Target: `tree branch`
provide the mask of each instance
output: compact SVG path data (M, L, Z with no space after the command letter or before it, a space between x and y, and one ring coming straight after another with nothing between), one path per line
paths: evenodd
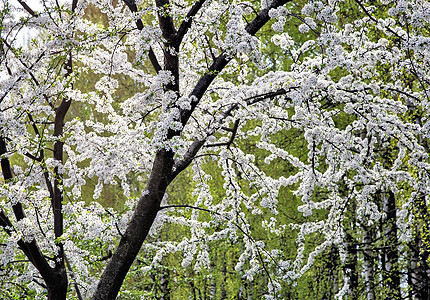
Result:
M177 42L177 33L175 28L174 23L169 11L171 5L169 0L155 0L156 5L158 10L157 13L159 22L159 26L162 32L162 35L164 39L164 46L163 50L164 56L164 70L170 71L174 79L173 81L165 85L165 90L175 91L179 95L179 60L178 56L179 46L180 46Z
M149 48L148 54L150 61L153 67L157 74L162 69L160 65L152 48L152 47ZM138 11L134 0L123 0L126 5L127 5L131 12L135 13ZM137 19L139 20L136 20L136 25L139 30L142 30L144 27L143 23L141 19Z
M158 17L161 31L163 36L166 40L169 45L173 47L179 46L180 45L176 45L176 36L177 32L175 28L173 20L168 11L170 8L170 4L169 0L155 0L156 5L158 9Z
M74 12L77 6L78 0L73 0L72 3L72 12Z
M24 1L20 0L18 0L19 3L31 16L36 17L37 15Z
M177 32L177 38L176 40L178 48L184 37L187 32L191 26L193 17L196 15L206 1L207 0L197 0L190 10L186 16L184 21L181 24Z
M261 101L274 98L278 96L284 95L291 91L292 89L296 89L294 88L290 88L287 90L282 88L276 91L262 94L250 97L246 99L245 100L248 105L252 105Z
M30 242L24 242L22 239L18 241L18 245L20 248L40 273L43 278L47 284L49 286L56 282L58 279L53 269L49 265L42 253L38 245L34 239ZM7 182L13 178L13 176L9 161L8 159L4 157L7 151L5 142L4 137L0 137L0 148L1 164L3 176L5 181ZM7 233L11 235L12 224L10 220L6 215L2 209L0 212L0 226L5 227ZM19 202L13 206L13 210L18 221L26 217L22 206Z
M223 146L227 146L228 149L233 142L237 132L238 126L240 121L241 120L237 119L234 124L233 128L226 128L229 129L227 130L232 132L231 136L228 142L222 143L217 143L205 145L205 147L212 147Z
M188 121L195 108L198 104L200 99L202 98L209 86L216 77L224 68L230 61L233 57L227 57L226 53L224 52L217 57L212 64L209 69L200 79L190 94L190 97L196 98L191 104L191 110L181 110L181 121L184 127ZM269 14L269 10L275 8L279 7L292 0L274 0L270 6L263 10L247 25L245 29L249 34L254 35L270 20Z
M72 268L66 255L64 253L64 258L68 269L71 275L72 281L73 279L73 284L75 288L76 293L79 300L81 300L83 299L77 283L76 280L75 275Z
M197 153L207 140L195 140L191 145L185 154L183 159L175 163L172 174L170 178L170 182L171 181L181 172L190 165L190 164Z

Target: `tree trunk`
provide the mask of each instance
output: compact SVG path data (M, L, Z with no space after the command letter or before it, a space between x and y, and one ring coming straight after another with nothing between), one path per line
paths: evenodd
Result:
M386 219L384 220L385 248L383 253L385 265L383 270L384 278L384 282L388 290L388 296L392 299L400 299L401 295L400 290L400 276L398 268L398 255L397 248L398 246L396 218L396 210L395 197L393 192L389 191L387 195L383 195L383 210L386 215Z
M112 257L108 263L99 282L95 293L92 299L96 300L115 300L127 273L139 251L154 221L158 211L168 183L173 164L173 152L162 149L157 152L153 165L152 171L145 191L138 204L125 232L122 237L119 244Z
M347 234L346 238L347 240L347 251L348 249L347 257L344 269L345 275L348 278L349 282L349 293L350 299L357 299L358 276L357 271L357 251L356 246L350 234Z
M410 271L409 269L411 287L413 298L415 300L430 300L430 277L429 256L428 241L424 240L430 232L430 227L428 223L428 218L427 207L425 201L425 196L419 198L417 202L415 203L417 211L417 226L414 240L411 246L411 254Z
M160 281L160 287L162 294L161 300L167 300L171 299L169 281L169 271L167 268L164 270L162 270L162 273Z
M363 226L364 228L363 232L363 236L364 252L363 250L364 258L364 273L366 292L366 296L368 300L375 300L374 271L374 260L373 251L371 250L373 238L373 230L367 226Z
M47 300L65 300L67 295L68 281L66 272L65 268L57 270L56 270L52 273L56 273L55 274L51 281L47 283L48 296Z
M347 216L345 219L345 245L347 250L345 264L343 270L345 275L349 282L349 299L356 299L357 297L358 278L357 269L357 247L356 242L351 234L356 231L356 202L352 201L348 207L346 212Z

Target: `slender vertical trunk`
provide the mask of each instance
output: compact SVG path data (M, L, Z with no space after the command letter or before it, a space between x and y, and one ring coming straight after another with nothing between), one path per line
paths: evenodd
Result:
M207 298L207 280L205 277L203 280L203 288L202 295L202 299L206 300Z
M221 284L221 299L226 299L227 297L226 289L225 288L225 284L227 281L227 267L226 263L227 259L225 253L223 255L223 263L222 272L223 282Z
M209 250L208 248L209 253L213 251L214 255L213 259L210 260L210 277L211 281L210 286L210 299L216 299L216 291L217 279L215 274L214 276L214 270L216 270L216 266L218 261L218 253L217 248L213 248L209 246Z
M55 243L58 250L54 257L55 262L54 271L54 281L50 282L47 282L48 292L48 299L66 299L68 281L65 263L65 258L63 244L60 240L63 233L64 228L63 220L64 220L62 207L63 203L63 176L57 165L54 169L54 174L53 195L51 195L51 202L53 211L54 223L54 234L56 239ZM62 102L57 108L55 112L54 129L54 135L57 139L54 144L54 158L60 166L62 166L64 153L63 148L64 143L62 139L65 119L66 115L69 110L71 104L71 100L67 98L63 98ZM64 65L66 72L66 78L72 74L72 58L70 54L67 61Z
M214 279L212 278L211 277L210 292L210 298L211 300L216 299L216 283Z
M400 275L398 267L398 262L399 256L397 250L398 244L396 219L396 210L395 197L393 192L389 191L387 194L383 195L383 210L386 216L384 221L385 247L383 252L385 265L383 270L384 278L384 282L387 288L388 296L392 299L398 299L401 297L400 288Z
M363 253L364 257L363 259L364 269L364 273L366 292L366 296L368 300L375 300L374 272L374 260L373 251L371 250L373 238L373 230L368 227L364 226L363 235L363 239L364 249Z
M166 188L168 184L173 164L173 152L162 149L157 152L153 165L151 175L147 185L146 191L139 201L127 228L121 239L119 244L107 265L100 280L96 291L92 299L95 300L115 300L127 273L139 251L154 221L160 206L161 201L165 193Z
M339 291L339 275L338 271L339 263L339 257L338 252L333 249L331 252L330 258L333 264L333 268L331 271L331 276L330 287L331 285L330 292L330 299L332 299Z
M349 283L349 293L350 299L357 299L358 276L357 271L357 249L353 239L351 235L347 233L346 239L348 254L347 252L347 257L344 268L345 276L347 276Z
M210 273L211 282L210 285L210 298L211 300L216 299L216 281L213 274L213 270L211 268Z
M356 202L352 201L348 207L346 212L345 225L345 244L347 252L346 254L346 258L343 269L344 275L348 280L349 284L349 292L348 294L350 299L356 299L357 297L358 278L357 269L357 247L356 242L354 238L350 233L355 232L356 228Z
M162 273L160 281L160 286L162 294L161 300L167 300L171 299L170 291L171 293L169 282L169 272L166 268L166 270L163 270Z
M198 292L194 284L193 280L191 280L189 281L190 289L190 295L193 297L191 298L195 300L199 299L198 296Z
M429 240L428 236L430 232L429 215L427 211L427 207L424 195L415 202L417 213L417 220L415 238L410 248L411 248L410 279L412 294L416 300L430 300L430 278L429 255Z

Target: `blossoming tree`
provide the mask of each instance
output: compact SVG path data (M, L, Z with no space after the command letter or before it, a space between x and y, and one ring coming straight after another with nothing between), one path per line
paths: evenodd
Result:
M425 0L397 1L317 1L269 0L257 1L201 0L112 1L102 0L41 1L37 9L25 1L1 1L0 155L3 180L0 189L0 224L2 228L0 250L1 282L8 297L21 294L58 299L72 298L115 299L135 259L156 249L156 254L142 272L150 270L169 253L182 253L183 267L209 268L209 243L221 240L243 241L244 248L234 268L250 281L261 272L268 278L266 297L274 297L312 268L315 258L329 249L335 249L344 265L337 296L357 297L359 281L364 283L368 299L375 298L375 266L383 257L383 276L390 296L409 292L420 300L429 295L428 217L429 171L430 4ZM104 185L119 185L126 201L119 211L98 204ZM169 198L166 191L184 173L190 174L188 185L193 191L192 202ZM145 242L149 234L155 237L164 224L176 224L189 232L182 239ZM301 201L294 215L301 215L301 222L285 221L287 201L293 197ZM282 245L270 242L288 233L294 232L295 257ZM17 37L27 30L37 33L25 46L18 44ZM88 8L97 8L106 20L101 23L87 16ZM378 260L371 249L377 239L385 240ZM280 142L284 136L296 136L292 144ZM288 166L288 173L274 170L278 165ZM254 234L257 227L265 231L265 236ZM358 273L357 260L362 261L363 271ZM220 178L215 192L212 178ZM317 235L319 243L308 243ZM405 269L409 277L399 276ZM284 191L294 192L288 198Z

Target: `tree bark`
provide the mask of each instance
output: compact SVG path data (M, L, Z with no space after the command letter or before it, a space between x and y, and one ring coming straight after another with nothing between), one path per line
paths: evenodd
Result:
M118 246L112 257L109 261L98 284L97 289L92 299L105 300L115 299L119 291L125 277L140 249L154 221L158 211L167 186L169 182L168 179L171 173L173 164L173 152L162 149L157 152L153 165L151 175L144 194L140 199L125 232L122 237Z
M366 226L362 226L364 227L363 232L363 236L364 252L363 250L364 258L364 273L366 292L366 296L368 300L374 300L375 298L374 272L374 259L373 252L371 249L373 238L373 232L372 228Z
M357 299L358 276L357 271L357 249L353 239L351 235L347 233L346 240L348 252L347 254L347 258L344 269L345 274L349 281L349 299Z
M430 274L429 257L428 240L425 240L428 236L430 232L430 227L428 222L429 218L424 195L417 200L415 204L417 212L417 218L418 220L416 229L415 238L410 247L411 249L411 258L409 274L410 278L409 281L411 285L412 294L414 300L430 300Z
M383 254L385 263L383 272L384 281L387 287L389 299L400 299L401 295L400 290L400 274L398 268L398 255L397 248L398 246L396 218L396 210L395 197L393 192L389 191L387 195L383 195L383 210L386 215L386 219L384 220L385 248Z
M59 300L66 299L67 294L68 282L67 274L65 269L59 268L60 269L53 270L52 278L49 282L45 282L47 283L48 296L48 300Z
M160 280L160 287L162 295L160 299L161 300L167 300L171 299L171 292L170 288L169 279L170 276L169 271L167 268L165 270L164 268L160 271L162 272Z
M34 240L30 242L24 242L22 239L17 242L19 247L27 257L29 260L39 272L46 284L48 292L48 299L51 300L58 299L56 300L66 299L68 282L66 272L64 268L61 268L60 264L53 268L52 269L41 251L36 241ZM0 146L1 166L4 180L7 182L13 179L12 169L8 158L2 156L7 153L5 138L0 136ZM19 201L17 204L13 205L13 209L15 216L18 221L26 217L24 209ZM1 221L0 225L4 227L12 227L12 223L2 210L0 216ZM11 235L11 229L7 229L7 233Z

